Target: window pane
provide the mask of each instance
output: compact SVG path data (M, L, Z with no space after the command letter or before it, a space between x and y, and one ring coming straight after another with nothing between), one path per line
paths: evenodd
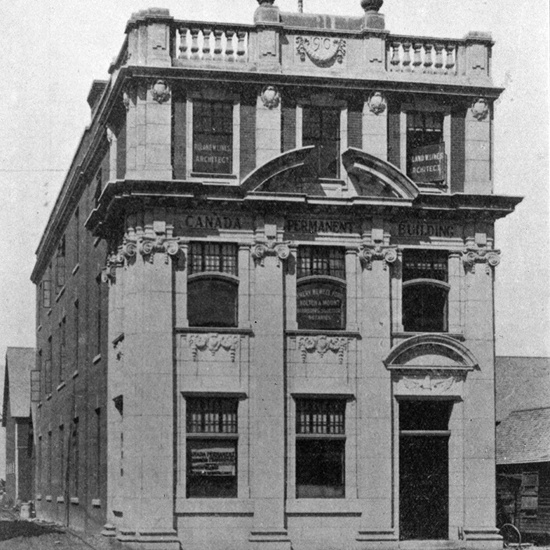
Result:
M237 275L237 246L233 244L207 243L191 243L189 250L188 267L190 275L197 273L208 272L219 272L233 275Z
M236 399L224 398L187 398L187 433L237 433L237 409L238 403Z
M190 326L202 326L237 327L237 316L238 284L234 282L221 279L212 278L196 279L188 282L188 319Z
M399 426L400 430L448 430L448 425L452 409L452 402L446 401L410 400L400 400L399 405Z
M446 282L448 281L448 253L445 251L429 250L405 250L403 253L403 281L406 281L420 278L431 279Z
M333 276L345 280L345 253L342 248L338 248L317 246L305 246L299 248L298 255L298 279L303 277L316 275Z
M446 289L428 284L415 284L403 288L403 327L406 332L443 332L447 330L447 301L448 293Z
M344 417L345 413L345 402L340 400L309 399L309 400L297 400L296 429L296 434L345 434L345 429Z
M302 142L303 146L313 145L319 148L318 155L318 168L320 177L335 178L339 176L340 134L340 109L312 106L304 106L302 113Z
M233 440L202 440L187 439L187 498L237 498L237 442Z
M296 498L345 498L345 441L339 440L308 439L296 441Z

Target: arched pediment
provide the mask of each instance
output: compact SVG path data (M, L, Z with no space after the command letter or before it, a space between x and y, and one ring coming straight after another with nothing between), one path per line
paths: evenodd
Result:
M350 148L341 155L344 166L359 196L393 196L398 198L413 199L419 194L419 190L412 180L393 165L359 149Z
M460 342L446 335L438 335L424 334L409 338L395 346L390 352L384 362L388 370L426 370L443 369L469 371L478 367L477 361L468 349Z
M320 196L326 195L323 189L323 181L319 176L319 169L322 150L314 145L288 151L277 156L253 171L243 180L241 187L247 192L290 193ZM351 182L350 196L402 199L413 200L419 192L415 184L405 175L393 165L358 149L350 148L342 154L342 162Z

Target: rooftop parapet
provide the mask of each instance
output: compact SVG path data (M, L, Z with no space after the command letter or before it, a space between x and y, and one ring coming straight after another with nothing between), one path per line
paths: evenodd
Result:
M358 79L367 79L491 87L490 66L492 38L487 33L471 32L464 39L394 35L385 29L384 16L378 12L383 0L362 0L361 5L365 11L363 16L342 16L281 12L273 0L258 0L259 5L254 15L254 24L249 25L173 19L168 10L157 8L137 12L131 18L126 28L127 40L111 68L111 73L124 66L183 67L198 69L331 77Z

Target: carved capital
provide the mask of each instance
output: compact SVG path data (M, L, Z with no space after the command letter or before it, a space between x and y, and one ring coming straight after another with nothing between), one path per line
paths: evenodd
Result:
M165 259L165 263L168 263L170 257L177 259L181 253L180 245L178 239L172 239L158 236L157 238L144 237L134 240L127 240L122 246L120 250L120 256L124 258L128 261L136 256L137 252L151 263L153 263L155 253L160 253L164 255Z
M236 352L239 342L239 336L235 335L220 335L216 333L212 333L208 334L204 334L190 335L188 338L188 344L194 361L198 361L198 351L206 352L206 351L210 352L211 356L215 356L220 349L221 348L229 352L231 360L231 362L235 362Z
M273 241L268 243L260 242L255 244L252 248L251 254L257 264L264 266L264 258L267 256L277 256L279 265L280 262L288 259L290 255L290 249L289 242L279 242Z
M324 335L320 335L318 336L309 336L299 337L297 343L301 354L302 362L305 363L308 355L309 354L317 353L321 358L329 351L337 355L339 364L342 364L344 359L344 354L348 346L348 339L343 337L328 337Z
M124 266L124 256L120 252L116 253L112 252L108 257L106 262L106 266L102 269L101 274L101 278L102 282L106 283L110 282L112 283L116 282L116 269L120 267Z
M466 270L474 274L476 265L482 263L486 264L486 273L491 275L491 268L494 268L500 264L500 250L476 248L467 248L463 253L462 259Z
M278 107L281 100L281 96L279 90L273 86L269 85L262 90L261 95L262 102L265 107L269 109L273 109Z
M472 114L477 121L482 121L486 119L489 113L489 105L487 100L482 97L478 97L472 104L471 108Z
M374 260L384 260L384 270L386 270L388 265L394 264L397 260L398 256L396 247L377 245L367 245L359 248L359 257L361 262L367 270L372 270L372 264Z
M367 103L370 111L374 114L378 115L384 112L387 107L387 103L385 97L379 92L374 92L369 98Z
M152 94L152 98L159 103L163 103L169 100L171 95L170 88L166 80L158 79L152 85L151 90Z

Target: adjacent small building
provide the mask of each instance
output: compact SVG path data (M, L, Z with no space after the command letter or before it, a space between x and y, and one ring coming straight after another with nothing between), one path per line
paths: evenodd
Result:
M525 540L547 544L550 540L550 358L516 357L497 357L496 370L497 410L497 495L499 518L500 523L511 522L518 528Z
M356 17L281 12L273 0L259 0L252 24L175 20L166 9L147 9L131 16L121 50L110 68L110 80L94 82L88 98L92 114L38 248L32 279L37 287L37 365L41 391L35 396L36 504L37 516L104 533L133 548L239 550L397 549L401 548L496 549L503 545L495 525L494 275L501 258L494 232L495 221L511 213L522 198L494 195L493 145L495 101L502 91L491 82L491 35L470 32L464 39L404 36L386 31L381 0L361 0Z
M35 363L35 352L34 348L8 347L6 353L2 421L2 425L5 429L6 445L6 474L4 504L13 505L34 500L34 451L33 430L31 410L31 373L34 369Z

